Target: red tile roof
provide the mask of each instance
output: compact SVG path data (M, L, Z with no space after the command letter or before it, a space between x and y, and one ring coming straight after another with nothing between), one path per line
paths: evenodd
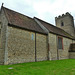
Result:
M37 32L43 33L46 34L42 28L34 21L35 20L29 17L14 11L9 9L5 7L2 7L8 20L8 23L11 25L16 26L30 30Z
M49 30L49 32L59 35L70 38L75 39L75 38L74 38L69 34L63 30L55 26L44 21L35 17L34 18L36 19L45 27Z

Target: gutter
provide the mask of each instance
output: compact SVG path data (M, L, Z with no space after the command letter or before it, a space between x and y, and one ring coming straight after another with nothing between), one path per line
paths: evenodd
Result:
M30 31L38 33L45 35L47 35L47 33L34 30L29 29L16 25L15 25L8 23L8 26L17 28Z

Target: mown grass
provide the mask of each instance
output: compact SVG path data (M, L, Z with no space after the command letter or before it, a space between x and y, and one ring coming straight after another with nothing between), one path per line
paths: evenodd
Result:
M75 59L67 59L65 60L61 60L47 61L38 62L26 63L19 64L9 65L0 65L0 75L75 75ZM13 69L8 69L8 68L12 68Z

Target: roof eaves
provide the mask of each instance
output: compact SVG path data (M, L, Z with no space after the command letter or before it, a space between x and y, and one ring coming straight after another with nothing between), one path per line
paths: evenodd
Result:
M8 23L8 26L19 28L21 29L30 31L42 34L47 35L49 34L46 33L37 31L28 29L20 26L15 25Z
M50 31L48 32L56 35L65 37L70 39L75 40L75 38L66 36L56 33Z

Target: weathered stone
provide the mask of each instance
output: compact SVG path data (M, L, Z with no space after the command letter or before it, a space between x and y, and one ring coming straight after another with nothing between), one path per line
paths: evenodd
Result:
M74 58L75 60L75 52L69 52L70 44L75 43L75 39L74 41L73 38L70 38L66 36L66 37L63 35L52 32L49 31L47 27L46 29L43 25L43 27L41 26L42 29L46 32L47 32L47 34L41 33L36 31L28 30L21 28L17 27L15 24L15 26L11 25L11 27L8 23L8 20L5 13L3 9L2 8L0 15L0 21L1 19L0 26L0 64L13 64L17 63L32 62L38 61L49 60L47 59L52 60L56 60L65 59ZM61 28L60 25L61 21L63 20L65 25L67 26L63 26L62 29L63 29L73 35L74 35L73 20L72 16L68 14L67 13L65 19L64 16L66 15L62 15L61 17L56 18L57 21L56 22L57 26ZM61 49L58 48L58 37L61 37L62 38L62 42L63 48ZM40 23L42 24L38 23L38 22L36 23L41 24L38 26L42 25L44 23Z

